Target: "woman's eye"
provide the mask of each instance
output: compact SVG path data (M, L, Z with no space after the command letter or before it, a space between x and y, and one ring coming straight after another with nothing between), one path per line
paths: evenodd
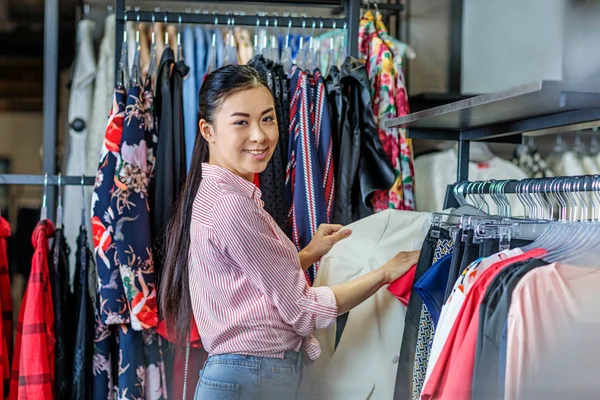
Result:
M235 121L234 124L235 125L247 125L247 121L243 120L237 120L239 121Z
M268 122L266 123L272 122L274 121L274 117L270 116L266 116L263 120L263 122Z

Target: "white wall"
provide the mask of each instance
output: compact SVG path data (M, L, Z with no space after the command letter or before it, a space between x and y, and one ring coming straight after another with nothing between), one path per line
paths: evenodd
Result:
M463 33L462 93L482 93L503 90L521 84L542 79L562 79L563 43L565 28L565 9L567 0L464 0Z

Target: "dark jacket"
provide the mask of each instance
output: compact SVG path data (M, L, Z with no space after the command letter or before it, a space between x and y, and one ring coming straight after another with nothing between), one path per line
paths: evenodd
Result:
M328 95L332 109L332 124L337 126L337 145L334 151L334 163L336 171L336 191L333 223L346 225L373 213L370 198L374 191L389 189L395 182L395 172L380 142L371 107L370 85L364 64L357 59L349 57L344 62L338 74L337 69L332 68L328 82Z
M156 152L156 164L153 179L150 184L150 202L152 229L152 235L154 239L155 268L157 281L160 276L162 257L165 253L164 244L167 225L173 214L177 198L184 184L186 175L183 128L182 99L182 82L189 69L183 62L176 62L172 48L166 48L162 55L158 71L157 78L155 101L155 110L158 126L158 140Z

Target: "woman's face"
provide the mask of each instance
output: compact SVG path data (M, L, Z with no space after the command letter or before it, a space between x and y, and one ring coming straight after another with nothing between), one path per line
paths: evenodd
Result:
M200 120L200 131L209 144L210 163L226 168L252 182L254 174L263 172L273 154L278 138L278 128L274 106L273 98L268 89L262 86L240 91L225 99L217 111L214 118L214 124L209 124L204 120Z

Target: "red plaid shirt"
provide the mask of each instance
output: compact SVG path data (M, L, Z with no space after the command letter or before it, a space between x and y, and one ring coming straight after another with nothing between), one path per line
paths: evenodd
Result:
M10 358L12 350L13 340L12 300L9 275L6 238L10 236L11 232L8 222L0 216L0 309L2 312L2 318L0 318L0 332L1 336L0 357L0 375L4 381L4 385L0 385L0 393L3 399L8 394L4 392L5 387L8 388L10 377Z
M54 390L54 317L50 287L48 259L49 248L48 239L54 235L55 229L50 221L45 220L38 223L33 233L32 240L34 251L30 276L20 310L17 327L16 345L12 368L12 374L10 388L10 400L53 400Z

